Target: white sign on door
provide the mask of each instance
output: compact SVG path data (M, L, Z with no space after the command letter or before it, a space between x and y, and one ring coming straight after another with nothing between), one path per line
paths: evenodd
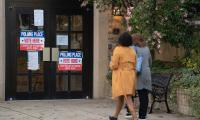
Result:
M38 52L30 51L32 52L28 52L28 70L38 70L39 68L39 53Z
M44 26L44 10L37 9L35 10L34 11L34 26Z
M57 43L55 44L60 45L68 45L68 35L56 35L56 41Z

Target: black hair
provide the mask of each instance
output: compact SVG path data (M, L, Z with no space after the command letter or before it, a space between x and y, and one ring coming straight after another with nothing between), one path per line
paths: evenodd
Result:
M127 47L132 45L132 36L127 32L123 32L125 33L121 34L118 40L119 45L126 46Z

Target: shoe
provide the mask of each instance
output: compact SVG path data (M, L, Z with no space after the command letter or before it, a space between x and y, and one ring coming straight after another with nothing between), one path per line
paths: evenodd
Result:
M126 113L125 118L127 119L132 118L132 117L131 113Z
M109 116L109 120L117 120L117 118L112 116Z
M137 120L147 120L147 119L146 115L145 117L139 117L139 119Z

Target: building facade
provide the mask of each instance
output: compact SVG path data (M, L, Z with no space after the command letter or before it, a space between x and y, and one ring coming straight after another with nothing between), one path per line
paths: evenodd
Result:
M11 100L22 99L26 100L37 99L52 99L95 98L103 98L110 95L110 86L105 78L108 70L109 56L112 45L123 30L124 29L119 26L120 18L113 19L112 15L105 13L100 13L94 6L88 6L81 9L79 0L8 0L0 0L0 100ZM181 54L180 51L174 52L168 51L169 49L174 51L178 50L175 48L171 49L170 46L163 45L162 49L163 53L156 55L156 58L169 61L175 56ZM72 57L64 58L69 54L69 55L82 53L81 57ZM62 64L64 60L65 63L69 62L68 59L74 61L76 66L67 64ZM114 27L117 33L112 33ZM169 52L171 57L167 56Z
M81 8L79 0L59 0L61 1L52 0L0 0L0 42L1 46L0 55L0 68L1 72L0 79L0 98L3 100L8 100L23 99L27 100L32 99L57 99L62 98L66 99L79 98L100 98L105 96L105 89L106 84L105 77L107 69L107 62L108 64L107 55L107 31L105 31L107 23L107 17L92 6ZM66 64L69 59L71 65L62 65L62 59ZM64 56L60 54L70 55L70 58L59 58ZM75 53L77 56L80 52L82 58L76 58Z

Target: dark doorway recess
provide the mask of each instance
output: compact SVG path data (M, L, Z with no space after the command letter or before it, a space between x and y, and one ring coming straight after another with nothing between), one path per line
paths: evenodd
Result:
M6 0L6 100L17 99L23 99L27 100L32 99L69 99L92 98L93 90L93 21L93 7L89 6L85 8L81 8L79 0ZM28 55L28 51L20 51L20 31L44 31L45 39L45 49L38 52L39 60L39 70L33 71L27 69ZM56 57L60 51L83 51L82 71L59 71L57 65L58 67L58 60ZM34 26L34 9L39 9L44 10L44 27L38 27ZM66 45L58 45L56 39L60 35L68 36L68 40Z

